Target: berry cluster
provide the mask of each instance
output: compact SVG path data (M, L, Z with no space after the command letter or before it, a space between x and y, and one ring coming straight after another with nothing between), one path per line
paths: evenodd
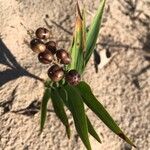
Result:
M65 77L65 79L69 84L73 85L77 85L80 81L80 74L75 70L71 70L69 71L65 70L65 65L67 65L71 63L71 59L70 55L66 50L62 49L57 49L57 47L56 42L52 41L49 40L50 34L49 30L41 27L37 29L35 33L36 37L37 38L32 39L30 43L30 46L33 51L37 53L38 53L38 59L41 63L45 64L49 64L51 65L49 69L48 70L48 75L50 79L54 82L57 82L61 80Z

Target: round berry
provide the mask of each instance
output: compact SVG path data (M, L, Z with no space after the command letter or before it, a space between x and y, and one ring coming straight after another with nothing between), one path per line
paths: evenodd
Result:
M64 72L62 68L57 65L54 65L50 67L48 71L48 75L52 81L57 82L61 80L64 76Z
M65 64L69 64L71 62L71 58L68 52L62 49L57 51L56 52L56 56L59 61L60 59L60 63Z
M59 62L66 65L70 64L71 60L71 58L69 57L67 57L63 59Z
M45 45L41 40L37 39L33 39L32 41L31 39L30 46L33 51L38 53L43 52L46 50L46 46Z
M52 62L53 58L54 58L52 53L49 51L47 50L41 53L39 53L38 58L40 62L44 64L48 64Z
M36 37L40 39L44 39L44 40L49 38L50 37L50 33L49 30L48 30L45 28L41 27L37 29L35 35L36 33Z
M46 48L54 54L56 53L56 42L52 41L48 41L46 44Z
M80 74L75 70L71 70L66 74L65 78L67 82L71 85L76 85L80 82L81 78Z

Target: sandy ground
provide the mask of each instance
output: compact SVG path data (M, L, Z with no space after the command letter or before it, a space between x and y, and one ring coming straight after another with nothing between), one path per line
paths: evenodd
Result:
M48 116L44 131L39 137L39 107L43 92L43 86L37 77L43 78L47 78L46 74L48 67L38 63L37 57L30 49L27 44L31 39L26 30L36 30L40 25L49 28L52 33L52 39L58 41L58 46L68 49L74 25L75 13L75 7L76 1L70 0L7 0L0 0L0 89L0 150L86 150L77 135L73 125L71 125L72 129L72 135L70 140L67 139L64 128L53 112L53 109L49 103L49 109ZM137 146L137 150L150 150L150 61L150 0L120 0L114 1L108 0L106 6L105 13L102 26L101 35L98 41L97 49L101 54L101 50L109 49L115 55L111 61L96 74L93 64L93 60L90 61L85 73L84 78L92 87L95 94L102 103L107 109L120 126L134 142ZM133 149L115 135L88 109L87 112L102 140L102 144L97 143L91 136L90 138L93 150L129 150ZM98 5L98 0L93 1L87 0L85 4L88 11L87 16L88 24ZM71 124L73 120L68 112Z

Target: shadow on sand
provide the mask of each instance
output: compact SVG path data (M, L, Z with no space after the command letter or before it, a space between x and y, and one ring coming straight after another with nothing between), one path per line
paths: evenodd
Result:
M42 79L30 73L22 67L20 65L10 51L7 47L2 40L1 38L0 41L0 64L1 64L5 65L9 67L10 68L3 71L0 71L0 87L2 86L8 82L12 80L16 79L20 77L25 76L36 79L36 80L43 81Z
M20 77L25 76L32 78L34 78L36 80L43 82L43 79L40 78L30 73L21 66L17 61L13 55L7 47L2 40L1 38L0 41L0 64L4 65L9 67L10 68L3 71L0 71L0 87L9 82L10 81L14 80ZM3 113L1 114L4 114L10 111L12 111L11 110L15 97L16 90L18 86L15 86L10 96L7 100L7 101L0 102L0 107L3 107ZM22 110L19 110L13 113L20 113L26 115L33 115L39 111L39 102L35 103L35 101L33 101L29 107ZM33 106L33 108L31 107ZM33 105L32 104L33 102Z

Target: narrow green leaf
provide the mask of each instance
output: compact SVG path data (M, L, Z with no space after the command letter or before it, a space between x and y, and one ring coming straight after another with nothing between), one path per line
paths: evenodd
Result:
M129 139L122 131L118 126L110 115L103 106L95 97L93 94L91 89L89 85L86 83L82 81L83 82L81 82L76 86L80 92L82 96L84 101L89 108L106 124L108 128L110 128L113 132L126 141L126 142L135 147L135 146Z
M51 94L51 98L54 109L55 112L58 117L62 122L66 128L66 132L69 139L70 137L70 128L68 120L66 113L64 109L64 106L63 101L58 92L58 89L56 88L54 89L52 89Z
M40 124L40 130L42 133L43 130L46 118L47 106L48 101L50 98L51 89L50 88L46 88L44 92L43 99L42 97L41 111Z
M86 42L86 46L85 61L85 65L87 64L95 47L99 32L101 24L103 13L106 0L100 0L100 4L96 14L90 26L87 36Z
M72 38L71 45L69 49L69 52L72 53L72 51L74 44L74 35Z
M68 96L66 90L65 91L64 87L60 87L59 89L58 87L58 92L64 103L69 110L68 103Z
M100 143L101 143L101 141L98 135L92 125L87 115L86 114L88 128L88 132ZM59 89L59 93L62 98L64 102L68 108L69 109L68 103L68 99L67 92L66 93L65 89L61 88Z
M85 50L86 46L86 21L85 10L85 6L82 11L82 19L83 17L82 26L82 38L83 36L82 41L83 39L82 44L83 53L85 53L86 49Z
M65 88L66 92L67 90L68 98L68 103L71 113L72 113L75 124L76 129L81 139L88 150L91 150L91 146L89 140L88 133L88 129L86 117L85 113L84 106L82 98L75 87L68 85Z
M70 66L69 64L69 69L75 69L80 73L82 73L83 68L84 64L83 53L83 31L82 26L83 28L83 22L80 10L78 3L77 4L77 14L75 26L74 36L73 40L74 38L74 42L71 51L70 49L71 55L72 60Z
M88 117L86 115L87 120L88 128L89 133L100 143L101 143L101 141L93 126L90 121Z

